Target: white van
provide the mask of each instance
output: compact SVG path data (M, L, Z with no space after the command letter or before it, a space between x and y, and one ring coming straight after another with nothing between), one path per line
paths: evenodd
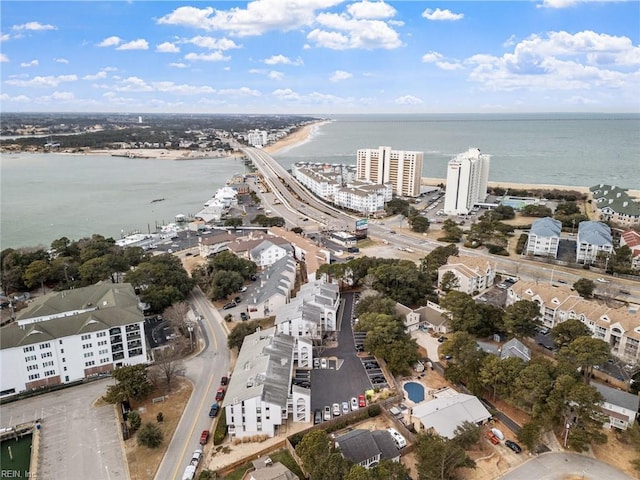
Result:
M182 479L183 480L193 480L195 476L196 470L196 466L191 464L186 467L186 468L183 474Z
M391 436L398 449L404 448L407 445L406 440L398 431L392 428L388 428L387 430Z

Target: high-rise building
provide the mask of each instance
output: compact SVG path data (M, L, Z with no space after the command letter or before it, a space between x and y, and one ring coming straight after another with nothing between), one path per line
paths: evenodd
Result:
M423 164L423 152L411 151L396 151L387 146L381 146L376 149L361 149L357 151L357 178L380 184L391 183L395 195L413 197L419 196Z
M474 205L485 200L487 195L487 188L490 160L490 156L486 154L481 154L479 149L473 148L466 152L458 155L448 163L444 209L444 213L450 215L466 215L473 209Z

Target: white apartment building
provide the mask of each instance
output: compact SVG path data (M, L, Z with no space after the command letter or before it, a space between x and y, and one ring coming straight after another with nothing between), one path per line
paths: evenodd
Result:
M441 284L443 275L449 271L455 275L458 281L459 285L455 290L473 295L486 289L493 286L496 272L495 267L491 265L487 259L480 257L471 257L470 256L449 256L448 263L438 268L438 287Z
M490 160L490 156L486 154L481 154L479 149L473 148L458 155L448 162L444 209L446 215L466 215L470 213L475 204L486 201Z
M24 391L51 385L69 383L102 373L106 373L120 366L147 363L147 350L144 332L144 317L133 288L130 284L104 284L51 293L33 300L26 309L20 312L15 323L0 330L0 396L7 396Z
M260 269L272 265L285 256L293 256L293 248L287 243L276 244L266 239L249 251L249 257Z
M247 133L247 141L251 146L258 147L264 146L268 144L268 132L264 130L259 130L255 129L257 130L252 130Z
M525 254L530 255L546 256L556 258L559 244L562 225L560 221L549 217L545 217L533 221L528 237L527 245Z
M251 320L265 318L270 316L284 308L291 300L291 294L295 287L296 281L296 260L290 256L285 256L266 268L261 276L260 285L252 291L246 300L247 312Z
M576 263L591 264L597 260L599 254L608 256L613 253L613 241L610 227L603 223L595 221L584 221L579 223L577 238L576 253Z
M358 212L366 216L375 215L384 211L385 204L392 199L393 193L391 184L374 184L359 182L355 182L346 186L336 189L334 196L334 205L350 210Z
M627 307L611 308L594 300L588 300L581 297L568 286L555 286L520 280L509 289L507 295L507 306L523 299L535 302L540 305L541 316L540 320L547 328L553 328L558 324L570 319L578 319L589 328L593 337L601 339L609 344L613 355L628 363L634 364L640 362L640 313L631 310Z
M419 197L423 165L423 152L413 151L397 151L388 146L381 146L376 149L361 149L357 151L357 178L379 184L391 183L394 194L405 197Z
M295 358L308 358L310 364L312 353L312 346L310 342L279 333L273 327L266 330L260 330L244 338L223 402L230 437L240 439L257 435L275 436L279 427L288 421L291 415L293 422L311 422L310 390L292 384L293 372L295 365Z
M289 303L276 311L275 327L279 333L290 335L297 338L322 339L325 332L337 331L337 319L340 302L339 286L332 283L327 283L323 280L318 280L305 284L300 289L296 297Z

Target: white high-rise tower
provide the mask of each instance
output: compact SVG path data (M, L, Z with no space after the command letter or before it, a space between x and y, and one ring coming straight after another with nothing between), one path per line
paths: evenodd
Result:
M466 152L458 155L448 162L444 211L446 215L466 215L471 211L474 205L485 200L487 195L487 190L490 156L485 154L481 154L479 149L473 148Z

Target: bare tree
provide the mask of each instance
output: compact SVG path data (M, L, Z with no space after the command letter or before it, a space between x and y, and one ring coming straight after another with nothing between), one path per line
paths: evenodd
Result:
M185 369L184 365L182 361L182 357L187 348L186 342L183 340L174 343L162 349L156 350L154 354L155 363L151 370L153 379L157 381L162 380L165 384L166 388L170 391L174 382L176 377L184 375Z
M189 334L186 323L188 319L187 315L190 309L188 303L184 302L180 302L172 305L164 310L163 315L163 319L169 322L172 328L180 333L184 337L189 337Z

